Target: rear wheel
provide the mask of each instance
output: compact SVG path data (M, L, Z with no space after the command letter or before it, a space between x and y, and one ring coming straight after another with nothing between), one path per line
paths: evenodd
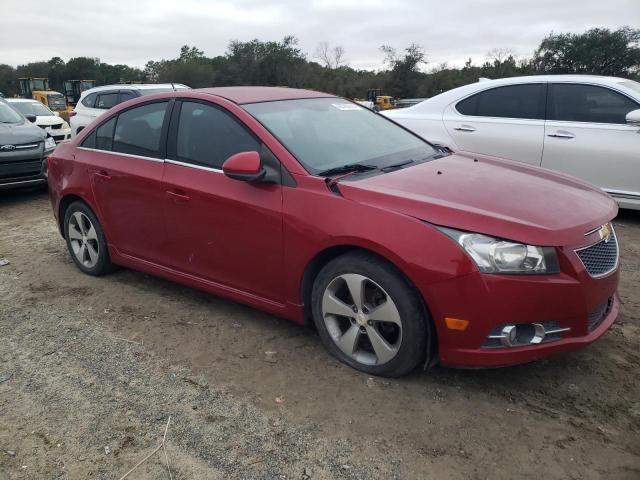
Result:
M323 342L327 349L343 362L359 370L375 375L394 377L406 374L424 360L427 342L426 313L420 299L410 284L393 266L373 255L361 251L343 255L329 262L321 271L315 281L312 293L312 306L314 321Z
M100 223L94 214L84 203L77 201L70 204L65 212L64 223L65 237L68 249L75 264L82 272L96 276L102 275L111 271L113 267L110 261L104 235Z

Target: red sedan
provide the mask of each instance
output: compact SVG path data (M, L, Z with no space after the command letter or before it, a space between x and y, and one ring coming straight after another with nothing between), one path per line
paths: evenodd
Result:
M398 376L435 361L451 366L488 367L527 362L587 345L602 335L618 316L618 244L611 223L617 212L616 203L601 191L573 178L506 160L441 150L387 119L345 99L317 92L284 88L232 87L165 93L128 101L106 112L69 143L60 145L48 162L49 191L55 217L75 264L84 274L101 275L120 265L151 273L300 322L312 321L327 349L345 364L374 375Z

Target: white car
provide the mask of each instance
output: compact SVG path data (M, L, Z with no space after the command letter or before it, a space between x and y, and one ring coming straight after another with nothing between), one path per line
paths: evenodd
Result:
M118 84L102 86L89 89L83 92L76 106L70 116L70 121L73 137L96 118L112 107L126 101L140 96L175 90L189 89L190 87L180 84Z
M605 190L624 208L640 209L640 83L621 78L581 75L544 75L481 81L445 92L406 109L382 112L387 116L431 142L452 149L512 159L565 173L583 179Z
M69 124L60 117L58 113L51 110L45 105L38 101L30 99L21 99L7 98L6 101L16 110L25 116L36 116L35 124L47 132L54 140L56 144L71 138L71 130Z

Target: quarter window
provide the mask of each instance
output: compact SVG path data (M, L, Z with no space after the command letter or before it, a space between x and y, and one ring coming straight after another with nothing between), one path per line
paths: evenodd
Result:
M137 97L135 96L137 95L132 94L134 93L129 91L123 91L125 92L120 92L119 104L132 99Z
M607 88L593 85L573 84L559 84L551 84L548 119L552 120L597 123L626 124L625 115L631 111L640 108L638 104L626 96Z
M109 93L99 94L96 103L95 108L104 109L110 109L118 103L118 91L113 93Z
M544 119L545 90L546 84L534 84L512 85L493 88L476 94L457 103L456 108L460 114L472 116L530 119Z
M98 94L96 93L92 93L88 95L84 97L84 99L80 102L86 107L93 108Z
M225 160L235 153L246 151L260 151L260 143L233 117L219 108L196 102L183 102L179 116L176 144L176 160L217 169L221 169Z
M114 127L116 123L116 119L115 117L101 125L96 129L95 148L99 150L108 150L108 151L112 149Z
M156 158L160 156L160 147L162 130L166 109L168 102L164 101L144 105L127 110L120 114L118 118L113 141L113 151L122 153Z

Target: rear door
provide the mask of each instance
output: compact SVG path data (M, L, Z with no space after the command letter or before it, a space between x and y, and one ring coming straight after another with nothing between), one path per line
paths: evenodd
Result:
M104 122L86 137L78 151L79 161L88 165L92 189L98 206L100 218L106 233L108 242L116 247L121 253L146 260L157 262L163 239L163 224L161 212L163 202L162 183L164 148L163 136L167 126L166 114L169 101L158 101L128 109Z
M242 151L260 151L263 157L278 162L245 125L226 109L209 102L185 100L176 104L168 137L167 154L163 185L164 200L162 209L166 220L166 263L179 271L276 301L282 298L282 185L273 183L249 183L230 179L223 174L222 165L229 156Z
M474 94L448 106L445 110L443 116L445 127L459 149L471 152L501 157L540 166L543 148L544 126L544 114L546 90L546 82L524 84L493 87Z
M545 129L544 152L542 166L578 177L596 185L620 199L640 200L640 127L626 124L625 116L628 112L640 108L639 104L629 97L608 87L590 84L564 83L551 83L549 93L547 118Z

